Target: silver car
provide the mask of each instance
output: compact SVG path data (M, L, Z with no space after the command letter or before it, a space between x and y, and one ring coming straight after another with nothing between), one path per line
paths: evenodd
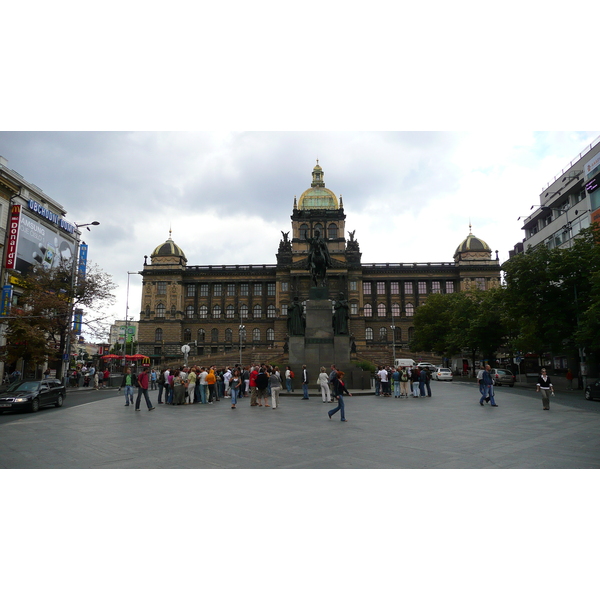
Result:
M510 386L508 387L513 387L515 383L516 378L511 371L504 369L490 369L490 375L491 375L495 385L501 386L502 384Z
M447 368L436 368L432 374L432 378L438 381L453 381L453 375L451 369Z

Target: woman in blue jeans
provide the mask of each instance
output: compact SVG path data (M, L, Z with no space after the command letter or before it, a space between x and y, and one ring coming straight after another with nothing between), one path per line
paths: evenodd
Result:
M330 419L337 411L341 411L341 421L345 422L349 421L345 418L345 408L343 398L343 394L345 393L350 396L353 396L347 389L342 379L344 374L342 371L337 371L336 377L333 382L334 394L338 401L338 407L328 412L328 415Z

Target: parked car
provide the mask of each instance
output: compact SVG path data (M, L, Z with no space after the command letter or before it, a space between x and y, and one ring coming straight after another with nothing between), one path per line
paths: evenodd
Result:
M516 378L513 373L507 370L503 369L491 369L490 374L494 380L494 384L500 386L504 384L509 386L513 388Z
M453 381L453 375L451 369L447 368L438 368L433 371L432 376L433 379L439 381Z
M417 366L419 369L424 368L428 368L432 373L437 367L431 363L427 362L421 362L417 364Z
M588 384L585 389L585 400L600 400L600 380L598 380L592 384Z
M41 406L52 405L58 407L62 406L66 395L66 391L65 387L59 379L44 379L42 380L27 380L15 382L8 387L6 391L0 394L0 412L7 410L28 409L32 412L37 412Z

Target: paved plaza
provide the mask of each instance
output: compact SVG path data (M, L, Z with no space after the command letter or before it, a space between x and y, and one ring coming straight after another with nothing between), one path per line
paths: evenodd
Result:
M479 407L477 385L458 381L452 383L432 382L433 397L400 399L379 397L362 392L346 400L346 423L341 422L338 413L330 420L326 414L335 404L323 404L315 389L307 402L298 394L282 396L280 409L250 407L248 398L242 400L234 411L226 399L212 405L157 406L156 391L150 393L155 410L149 413L143 402L140 413L124 405L123 396L111 395L100 400L45 411L2 422L6 415L0 415L0 468L9 469L320 469L573 469L600 467L600 414L598 403L583 401L581 392L559 392L551 402L551 411L543 411L539 395L529 388L497 388L496 395L499 408ZM98 394L92 390L74 394Z

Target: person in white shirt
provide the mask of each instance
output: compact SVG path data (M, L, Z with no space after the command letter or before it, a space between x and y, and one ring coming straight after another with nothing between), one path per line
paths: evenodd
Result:
M381 392L383 396L390 397L389 388L388 373L386 369L382 367L382 368L378 373L381 383L381 388L382 386Z
M317 382L321 389L322 399L323 403L331 402L331 394L329 384L329 377L324 366L321 367Z

